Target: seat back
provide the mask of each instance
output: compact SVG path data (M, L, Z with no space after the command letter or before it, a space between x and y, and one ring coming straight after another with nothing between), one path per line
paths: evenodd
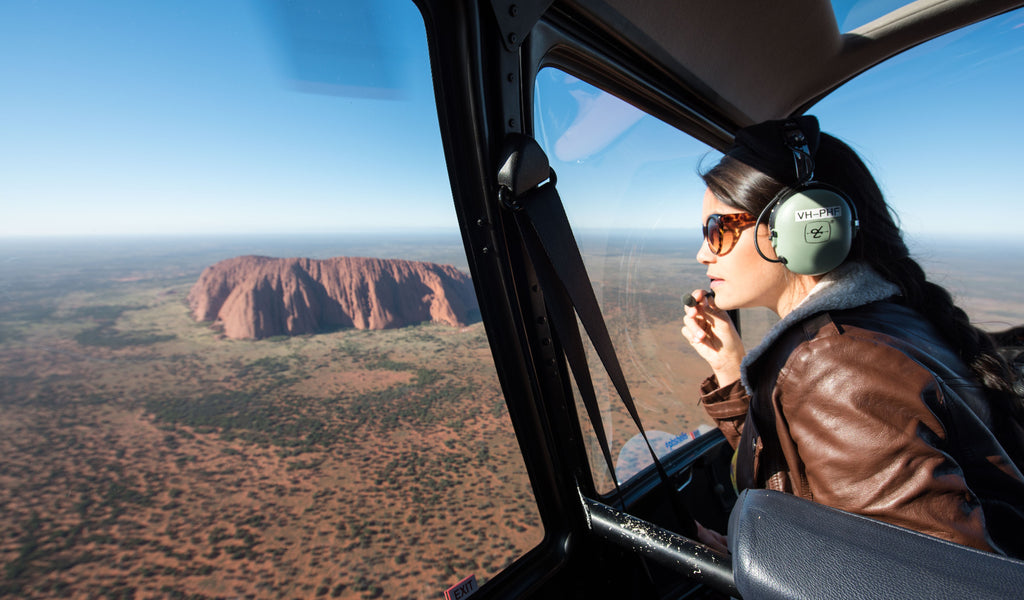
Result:
M1024 591L1024 562L945 541L910 530L838 510L784 493L766 490L744 490L730 517L729 544L732 552L735 584L744 600L813 598L817 599L965 598L1001 600L1020 596Z

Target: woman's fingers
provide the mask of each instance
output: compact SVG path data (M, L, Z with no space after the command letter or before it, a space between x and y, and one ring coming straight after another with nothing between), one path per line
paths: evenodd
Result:
M739 377L741 361L745 352L742 341L727 312L714 305L713 294L704 290L696 290L687 297L683 297L684 311L683 326L680 332L695 350L709 365L723 384L733 381Z
M704 342L713 342L715 337L714 332L716 325L715 319L720 315L728 319L727 315L713 308L710 303L713 293L703 290L698 290L683 297L684 311L684 326L682 330L684 337L693 344Z

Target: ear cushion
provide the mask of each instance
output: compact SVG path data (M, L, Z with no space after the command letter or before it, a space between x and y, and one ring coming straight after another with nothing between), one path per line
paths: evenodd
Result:
M773 208L769 220L772 244L779 259L791 272L808 275L820 275L838 267L845 259L849 252L855 232L856 215L851 203L838 191L813 184L798 189L778 201Z

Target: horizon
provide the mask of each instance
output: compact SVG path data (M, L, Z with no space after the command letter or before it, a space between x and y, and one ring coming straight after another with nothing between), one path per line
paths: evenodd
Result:
M301 257L315 259L350 256L423 261L452 266L469 275L468 261L460 237L443 231L432 235L407 234L398 239L370 235L338 236L280 235L196 236L168 236L157 239L134 236L115 236L80 238L0 238L0 297L9 301L48 288L60 297L77 290L118 289L135 281L191 285L206 267L239 256L252 254L278 258ZM989 331L999 331L1021 325L1020 315L1024 314L1024 278L1019 278L1019 254L1024 251L1024 240L1004 239L995 248L983 238L954 242L942 236L912 236L908 241L912 257L924 268L928 279L949 291L975 324ZM692 229L689 239L659 229L642 239L623 229L618 236L602 230L577 232L577 240L600 299L613 303L623 300L618 296L644 292L621 279L622 259L628 257L630 277L654 277L681 293L703 284L703 266L695 260L701 232ZM605 288L615 291L606 297Z
M418 229L409 228L395 229L379 228L373 229L306 232L168 232L155 234L126 232L62 234L58 233L12 234L0 237L0 245L24 242L67 242L128 241L146 243L178 242L192 240L215 241L227 243L243 240L295 240L304 239L318 241L332 240L343 241L357 240L361 238L378 242L388 239L443 238L447 237L462 242L461 233L457 227L445 228L438 227ZM574 226L573 232L575 236L649 239L659 241L679 237L699 244L702 235L700 227L623 227L615 228ZM911 249L922 242L929 245L954 243L959 246L985 248L1024 248L1024 237L1001 237L997 240L979 237L975 232L964 231L958 236L942 232L911 232L904 230L904 240Z
M195 262L213 256L228 258L245 255L257 255L278 258L297 257L319 259L341 256L358 256L387 259L420 260L450 264L468 273L468 261L459 231L436 231L424 232L403 231L384 236L376 233L324 234L244 234L230 235L190 234L155 236L125 235L0 237L0 282L9 287L11 279L4 276L6 269L19 264L58 261L64 264L93 264L100 260L117 259L106 263L108 267L144 262L153 258ZM1020 287L1020 295L1024 299L1024 279L1016 276L1016 267L1020 252L1024 252L1024 239L1001 239L996 242L973 237L953 239L943 235L906 235L905 239L912 257L924 267L929 276L958 274L958 281L981 277L1002 281L1011 288ZM670 254L680 258L684 269L701 269L695 257L701 241L701 230L689 228L649 230L622 229L610 230L580 228L575 233L582 255L596 259L609 255L628 255L634 259ZM442 257L437 260L422 256ZM615 248L624 244L630 248Z

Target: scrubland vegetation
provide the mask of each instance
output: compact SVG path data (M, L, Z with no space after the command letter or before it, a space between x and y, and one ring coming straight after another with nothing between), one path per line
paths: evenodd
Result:
M24 598L77 597L112 598L412 598L441 597L446 588L471 573L482 583L538 543L543 534L528 482L495 377L482 327L454 328L430 325L387 331L342 330L321 335L250 342L222 339L205 324L192 323L183 302L189 281L141 281L91 288L84 284L22 290L0 313L0 596Z

